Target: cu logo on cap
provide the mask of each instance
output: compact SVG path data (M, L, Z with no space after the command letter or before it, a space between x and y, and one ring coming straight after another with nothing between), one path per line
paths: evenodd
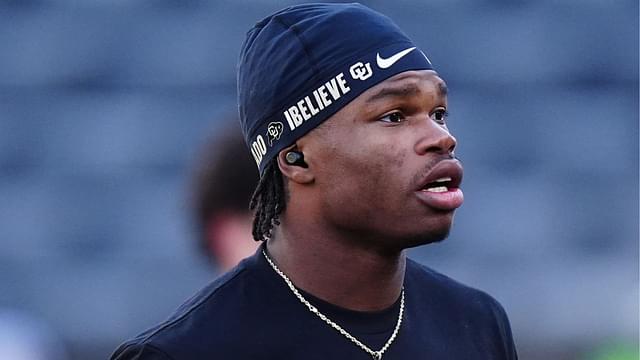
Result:
M372 72L371 68L370 63L363 64L362 62L358 62L356 63L350 67L350 73L353 79L358 79L363 81L367 79L372 76Z
M267 128L269 145L272 146L274 140L279 140L283 132L283 124L280 122L272 122L268 124L268 130Z

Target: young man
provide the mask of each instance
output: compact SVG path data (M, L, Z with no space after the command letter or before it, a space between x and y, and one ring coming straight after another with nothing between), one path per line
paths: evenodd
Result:
M454 210L462 204L462 166L453 154L456 142L446 127L447 111L446 86L427 58L391 20L359 4L306 4L285 9L259 22L248 34L241 53L238 76L240 115L244 135L262 176L250 205L256 210L253 237L264 242L255 254L200 292L167 321L125 344L113 356L119 359L517 359L507 317L501 306L486 293L471 289L406 258L404 249L443 240L450 231Z

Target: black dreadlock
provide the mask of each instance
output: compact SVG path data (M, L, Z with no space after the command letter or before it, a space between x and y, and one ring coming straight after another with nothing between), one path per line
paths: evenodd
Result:
M276 157L267 164L250 201L250 209L255 211L252 233L254 240L259 241L268 240L272 235L272 231L274 226L280 225L279 216L285 209L286 205L286 194L283 181L283 177L278 166Z

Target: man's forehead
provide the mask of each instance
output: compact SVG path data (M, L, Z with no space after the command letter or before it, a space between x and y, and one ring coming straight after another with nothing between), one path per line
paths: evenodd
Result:
M416 95L423 91L423 85L433 86L438 93L439 96L446 97L448 92L447 84L438 75L435 71L409 71L397 75L384 81L368 90L360 96L368 103L389 97L403 97Z

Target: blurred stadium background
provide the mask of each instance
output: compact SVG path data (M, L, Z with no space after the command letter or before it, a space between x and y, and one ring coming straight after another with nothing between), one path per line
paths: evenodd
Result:
M161 320L192 293L216 275L198 251L187 210L188 174L205 139L231 120L235 106L235 63L245 32L260 18L295 1L240 0L227 2L184 0L0 0L0 341L6 359L23 359L6 351L20 337L26 344L41 344L46 359L105 359L122 340ZM381 0L362 2L392 17L428 54L450 88L451 129L459 140L459 154L465 163L465 205L459 211L451 237L444 243L412 251L413 257L466 283L493 293L508 310L522 359L637 359L638 324L638 0Z

